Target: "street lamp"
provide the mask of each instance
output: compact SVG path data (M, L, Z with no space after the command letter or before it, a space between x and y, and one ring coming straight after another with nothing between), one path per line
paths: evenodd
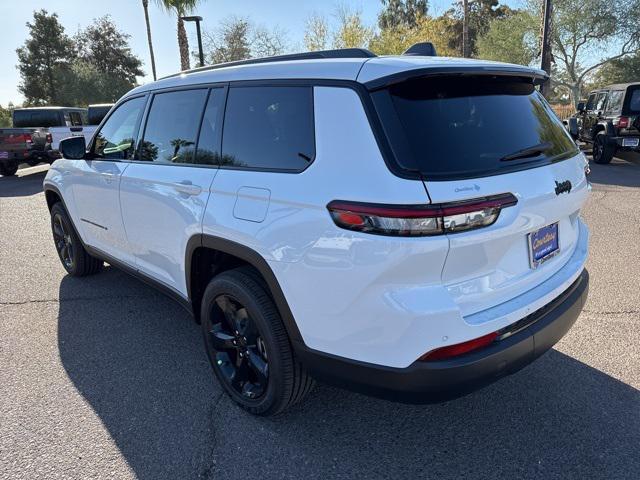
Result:
M200 16L184 16L180 18L186 22L196 22L196 27L198 42L199 53L200 67L204 66L204 59L202 43L201 35L200 22L204 19Z

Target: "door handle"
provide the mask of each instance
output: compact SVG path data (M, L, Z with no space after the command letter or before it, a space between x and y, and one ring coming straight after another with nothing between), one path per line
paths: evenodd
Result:
M192 184L191 181L186 180L179 182L173 184L173 188L180 193L191 196L194 196L198 195L202 192L202 188L200 186Z

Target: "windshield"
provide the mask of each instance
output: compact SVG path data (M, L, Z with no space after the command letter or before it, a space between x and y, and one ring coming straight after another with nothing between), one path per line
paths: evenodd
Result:
M426 177L432 179L448 179L490 175L529 168L572 156L578 152L575 144L548 104L531 83L520 79L488 77L457 77L430 77L410 80L373 94L375 104L396 156L403 167L417 169Z

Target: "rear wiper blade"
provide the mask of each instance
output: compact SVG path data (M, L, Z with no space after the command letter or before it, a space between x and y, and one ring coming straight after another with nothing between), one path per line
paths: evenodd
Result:
M504 156L499 161L510 161L524 158L537 156L549 150L553 147L552 143L548 142L544 142L537 145L525 148Z

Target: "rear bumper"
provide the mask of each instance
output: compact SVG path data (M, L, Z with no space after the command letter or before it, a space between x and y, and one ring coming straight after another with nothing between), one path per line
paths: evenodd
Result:
M532 323L524 329L481 350L449 360L430 362L415 362L407 368L394 368L355 361L319 352L300 345L296 345L299 358L312 375L322 381L371 395L411 403L432 403L459 397L489 384L505 376L516 372L543 354L562 338L576 321L582 309L588 294L589 275L585 268L571 286L551 302L530 315Z
M626 151L640 151L640 140L637 145L624 145L625 140L629 141L632 140L638 140L639 136L621 136L617 137L613 137L611 141L615 143L617 150Z

